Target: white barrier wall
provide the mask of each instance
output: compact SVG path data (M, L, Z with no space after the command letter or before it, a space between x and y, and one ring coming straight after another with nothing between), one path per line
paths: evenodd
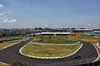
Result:
M47 35L51 34L55 34L53 35L58 34L73 34L70 32L42 32L40 33L35 33L35 35L42 35L40 34L44 35L42 34L49 34Z

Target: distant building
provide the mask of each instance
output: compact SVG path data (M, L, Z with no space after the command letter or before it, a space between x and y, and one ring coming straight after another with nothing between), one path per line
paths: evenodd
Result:
M75 34L80 33L80 34L87 33L92 33L92 29L74 29L73 28L72 33L77 33Z
M100 29L93 29L93 33L96 34L100 34Z
M40 33L35 33L34 36L63 36L61 35L66 36L71 34L71 32L42 32Z

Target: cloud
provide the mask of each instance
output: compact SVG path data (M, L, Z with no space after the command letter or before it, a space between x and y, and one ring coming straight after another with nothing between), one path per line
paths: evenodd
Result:
M46 27L49 25L44 25Z
M96 22L99 23L100 25L100 22Z
M4 14L0 13L0 17L1 16Z
M2 16L3 15L0 11L0 16Z
M3 18L5 19L1 22L6 23L12 23L17 21L17 19L14 19L10 18L10 19L6 17Z
M2 13L6 14L6 13L10 14L8 13L13 13L9 10L7 11L2 11Z
M56 28L59 26L57 25L53 26Z
M0 8L5 7L1 4L0 4Z
M17 19L12 19L8 21L8 23L12 23L17 21Z
M96 28L100 28L100 22L98 21L99 22L95 22L90 24L86 24L86 26L85 27L89 28L93 28L91 29Z
M1 16L0 19L3 19Z
M5 14L10 13L12 12L9 10L7 11L0 11L0 21L3 23L12 23L17 21L17 19L13 19L5 16ZM4 7L1 3L0 5L0 8Z
M91 28L97 28L97 26L96 25L92 25Z
M1 22L6 23L8 22L8 18L4 17L6 18Z
M86 26L90 26L92 24L86 24Z

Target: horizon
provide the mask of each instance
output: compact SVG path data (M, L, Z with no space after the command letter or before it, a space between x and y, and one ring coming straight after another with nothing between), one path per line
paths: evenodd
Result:
M69 28L55 28L43 27L35 27L33 28L0 28L1 29L9 29L7 30L12 29L10 30L15 29L33 29L38 28L47 29L45 28L52 29L75 29L73 28L75 27ZM76 29L100 29L100 28L75 28Z

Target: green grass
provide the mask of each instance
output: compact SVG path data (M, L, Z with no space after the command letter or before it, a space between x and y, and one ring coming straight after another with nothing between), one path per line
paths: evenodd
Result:
M20 41L24 41L28 39L26 38L22 38L24 39L13 40L9 41L5 41L2 43L0 43L0 49L1 49L6 46L13 44Z
M27 45L22 49L22 53L26 54L27 55L41 56L45 57L58 56L65 56L70 54L77 50L81 45L72 45L68 46L70 45L65 46L61 46L51 45L38 45L32 44L34 45L29 44Z
M81 40L93 43L98 43L99 40L100 42L100 38L96 38L89 36L84 36L78 39Z
M51 40L49 37L46 37L42 38L36 38L32 41L35 42L44 43L48 43L61 44L71 44L78 43L78 42L73 40L67 39L63 37L51 37Z
M5 64L4 64L0 63L0 66L10 66Z

